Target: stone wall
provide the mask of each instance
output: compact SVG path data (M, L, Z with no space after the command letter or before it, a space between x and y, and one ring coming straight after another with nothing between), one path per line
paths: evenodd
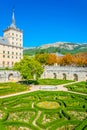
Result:
M61 79L70 80L83 81L87 81L87 67L76 67L66 66L68 67L62 66L45 66L44 68L44 72L41 77L42 78L54 78Z
M21 76L19 72L11 70L0 70L0 82L8 82L19 81L21 78Z
M62 66L45 66L44 69L44 71L42 75L41 76L42 79L47 78L52 78L61 79L70 80L83 81L87 81L87 67L76 67L66 66L68 67ZM17 81L21 80L21 76L19 72L18 71L8 70L0 70L0 82L10 82Z

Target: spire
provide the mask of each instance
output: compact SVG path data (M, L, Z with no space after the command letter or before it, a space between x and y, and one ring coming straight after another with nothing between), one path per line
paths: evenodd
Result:
M14 13L14 9L13 8L12 18L12 22L10 26L12 28L16 28L15 19Z
M13 8L12 20L12 24L16 25L15 24L15 19L14 14L14 10Z

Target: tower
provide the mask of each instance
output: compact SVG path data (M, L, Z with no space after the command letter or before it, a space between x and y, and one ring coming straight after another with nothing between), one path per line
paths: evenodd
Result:
M1 41L0 45L2 49L1 48L2 53L0 66L5 67L11 67L13 66L15 62L19 62L20 60L21 58L22 60L23 54L23 31L18 28L17 29L15 18L14 10L13 9L12 16L12 21L9 27L7 27L4 31L4 37L2 37L0 41Z
M4 37L8 39L10 45L20 47L24 46L23 45L23 33L20 29L16 27L16 23L14 14L14 10L13 9L12 17L12 21L11 25L4 30Z

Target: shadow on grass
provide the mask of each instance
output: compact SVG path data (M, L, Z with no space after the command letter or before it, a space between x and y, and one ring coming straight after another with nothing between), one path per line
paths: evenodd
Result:
M19 81L18 83L22 84L31 85L31 84L38 85L39 84L37 80L29 80L27 81Z

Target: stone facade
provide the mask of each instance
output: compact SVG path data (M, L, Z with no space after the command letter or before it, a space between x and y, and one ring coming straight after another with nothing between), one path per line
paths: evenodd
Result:
M42 78L50 78L63 79L68 80L83 81L87 81L87 67L73 67L69 66L65 67L66 66L62 67L64 66L45 66L44 68L44 72L41 77Z
M11 25L4 30L4 36L2 37L0 37L0 68L8 67L12 67L16 61L17 62L21 60L19 59L22 59L23 55L23 33L20 29L16 27L14 15L14 11L12 17L12 21Z
M0 82L15 82L20 80L21 78L21 76L19 72L11 70L0 70Z

